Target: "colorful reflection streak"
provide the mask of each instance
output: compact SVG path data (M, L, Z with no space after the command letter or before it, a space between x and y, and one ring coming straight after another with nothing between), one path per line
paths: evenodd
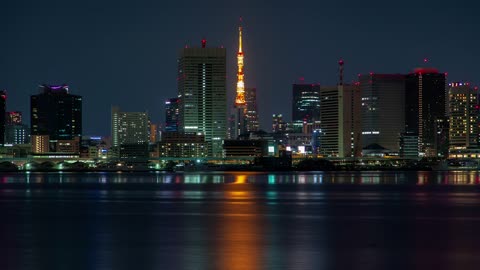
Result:
M212 236L215 238L215 250L216 256L215 269L229 269L233 270L240 269L247 269L252 270L259 269L263 269L264 245L265 222L261 204L259 204L254 185L246 185L240 186L232 184L230 190L226 190L224 197L226 201L219 206L219 211L224 215L219 218ZM245 183L246 179L246 175L236 175L235 179L235 183Z

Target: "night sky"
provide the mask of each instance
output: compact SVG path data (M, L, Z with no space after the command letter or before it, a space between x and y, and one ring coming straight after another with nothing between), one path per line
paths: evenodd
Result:
M186 45L198 47L203 36L207 39L207 46L223 46L227 48L227 72L229 99L232 104L235 89L238 18L242 15L244 23L245 77L247 87L257 87L260 118L262 127L270 131L272 113L283 113L289 121L291 114L291 85L303 76L306 83L336 84L337 80L337 62L342 57L345 61L345 77L348 82L356 79L358 73L406 73L423 64L423 58L429 58L429 65L448 73L448 81L468 81L476 84L480 83L479 65L480 21L477 17L479 6L473 1L449 1L449 6L441 1L378 1L233 1L155 1L89 0L83 1L25 0L12 0L0 2L0 88L8 91L7 110L21 110L24 114L25 122L29 123L29 95L38 93L38 84L69 84L71 94L83 95L83 133L87 135L110 135L110 105L119 105L124 111L148 111L153 122L164 122L164 99L177 96L176 74L178 50Z

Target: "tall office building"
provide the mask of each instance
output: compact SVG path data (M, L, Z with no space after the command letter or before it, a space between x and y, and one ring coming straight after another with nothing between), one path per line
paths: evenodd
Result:
M187 48L181 49L178 64L178 88L180 101L179 104L179 123L180 131L188 133L192 132L204 135L206 141L209 145L209 156L218 157L222 157L223 153L223 140L226 136L227 132L227 102L226 79L226 50L223 48L206 48L206 40L202 40L202 48Z
M285 132L287 128L287 125L284 120L282 114L273 114L272 117L272 132L274 133Z
M399 142L400 134L404 132L405 128L405 75L397 74L377 74L371 73L367 75L360 75L359 78L361 98L361 127L362 132L361 139L363 148L367 147L371 149L379 146L387 149L392 152L399 152Z
M292 120L294 127L295 132L301 132L304 122L311 123L320 120L320 85L316 84L293 84L292 114Z
M29 142L29 130L27 126L22 123L22 113L18 111L14 111L10 112L6 112L5 115L6 120L5 131L5 144L14 144L12 145L20 144L24 144Z
M3 91L0 91L0 146L3 146L5 143L5 134L6 116L5 118L6 110L6 104L7 94L5 90L1 90Z
M359 156L361 153L360 136L361 132L361 123L360 90L358 85L340 85L329 87L322 86L320 89L321 107L320 112L320 122L319 149L318 153L324 156L331 157L350 157Z
M40 86L41 93L36 95L31 95L31 131L32 135L49 135L50 140L71 140L77 137L81 139L82 129L82 97L77 95L73 95L69 93L69 89L67 85L56 86L44 84Z
M112 134L112 145L116 147L123 145L144 144L148 144L149 140L149 127L148 114L145 112L126 112L120 111L120 108L114 105L111 110L111 116L112 124L111 122Z
M178 98L170 98L165 101L165 131L168 132L174 132L178 131L179 119L179 102L180 102Z
M449 84L448 96L449 112L449 146L450 150L457 150L469 148L474 148L478 146L478 120L479 120L477 107L478 103L477 98L477 92L467 83L456 82Z
M153 123L149 120L149 142L152 143L156 143L158 140L158 125Z
M6 120L6 124L22 124L22 113L19 111L13 111L9 112L6 112L5 114Z
M333 157L353 157L361 155L360 134L361 136L361 115L360 88L358 83L353 85L343 83L344 60L339 60L339 81L337 86L331 87L320 86L320 128L313 133L317 137L318 145L316 152L324 156Z
M246 107L245 111L246 129L247 132L254 132L259 130L258 110L257 105L257 94L256 88L246 88L245 91Z
M444 73L439 73L438 70L431 68L419 68L406 76L405 88L405 113L405 131L414 134L418 134L419 142L419 154L429 157L443 156L447 154L448 146L448 124L446 114L448 105L446 101L446 77Z

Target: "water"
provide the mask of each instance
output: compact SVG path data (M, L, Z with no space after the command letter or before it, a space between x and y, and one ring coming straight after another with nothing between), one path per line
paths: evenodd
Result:
M0 175L0 269L291 269L477 269L480 264L480 174L476 172L391 172L229 173L174 173L10 173Z

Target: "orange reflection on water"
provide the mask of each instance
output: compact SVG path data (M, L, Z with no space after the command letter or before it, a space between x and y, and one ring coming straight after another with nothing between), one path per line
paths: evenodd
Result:
M249 185L230 185L229 191L225 192L225 201L222 205L220 211L223 215L214 226L213 236L215 240L215 254L216 260L214 269L229 269L233 270L242 269L247 269L252 270L259 269L263 269L264 260L264 216L260 207L255 201L254 187ZM242 176L240 180L246 180L246 176ZM241 199L241 204L237 203Z
M247 175L235 175L234 185L235 184L246 184L247 182Z

